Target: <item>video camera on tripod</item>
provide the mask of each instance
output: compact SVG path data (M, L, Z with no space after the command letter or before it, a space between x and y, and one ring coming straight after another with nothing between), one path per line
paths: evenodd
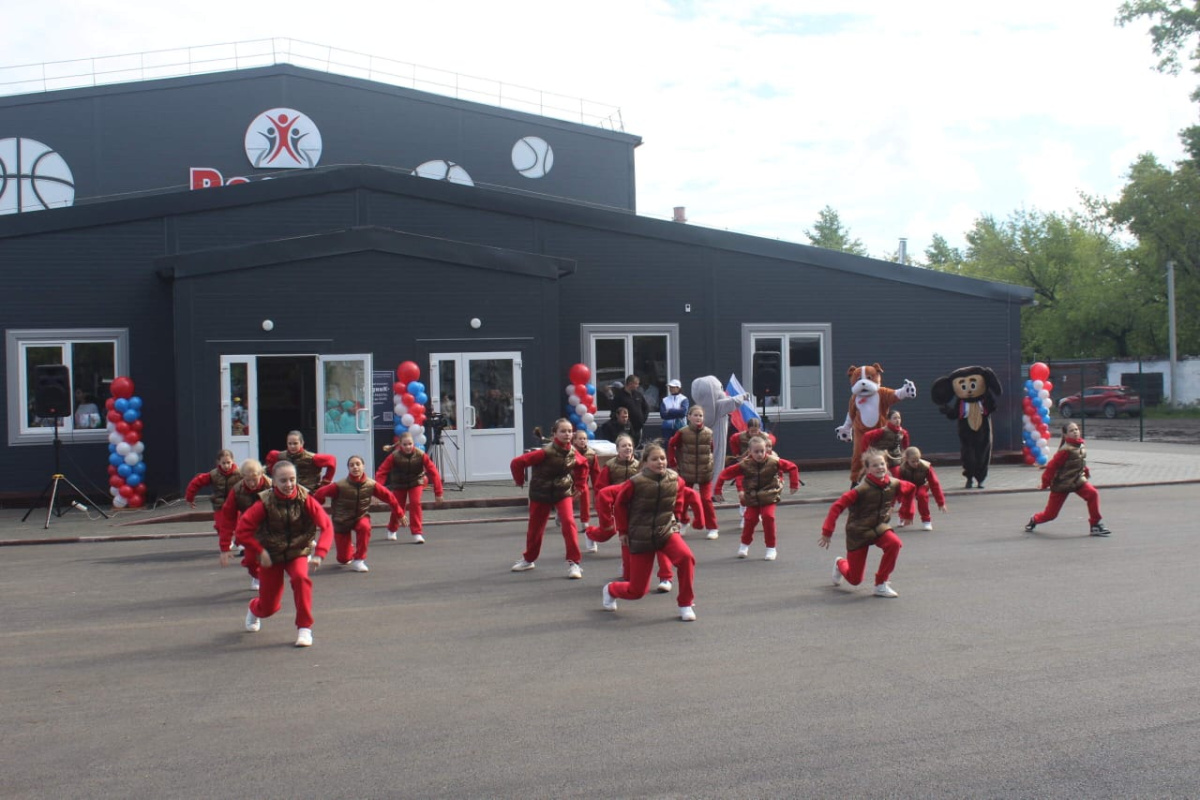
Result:
M453 424L442 412L432 412L426 416L425 425L427 432L427 437L430 444L440 444L442 439L442 431Z

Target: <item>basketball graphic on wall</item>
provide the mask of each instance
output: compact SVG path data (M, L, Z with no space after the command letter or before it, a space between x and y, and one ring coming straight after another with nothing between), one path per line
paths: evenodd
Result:
M444 160L431 160L418 165L412 173L420 177L436 180L440 180L467 186L474 186L474 182L468 172L460 165L452 161Z
M511 155L513 167L525 177L535 179L543 177L552 169L554 157L552 148L545 140L535 136L528 136L520 139L514 144Z
M26 138L0 138L0 214L10 214L64 207L73 205L75 190L73 175L65 160L49 146L37 140Z

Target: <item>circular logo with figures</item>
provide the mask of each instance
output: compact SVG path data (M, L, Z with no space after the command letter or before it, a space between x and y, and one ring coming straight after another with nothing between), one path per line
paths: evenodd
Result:
M322 152L322 138L319 130L311 118L294 109L286 108L275 108L259 114L248 127L245 137L245 152L252 166L259 169L309 169L317 166Z
M524 177L535 179L543 177L552 169L554 158L553 149L544 139L534 136L529 136L519 139L513 146L511 156L513 167Z
M61 155L42 142L27 138L0 138L0 214L10 214L71 206L75 196L75 187L72 172Z

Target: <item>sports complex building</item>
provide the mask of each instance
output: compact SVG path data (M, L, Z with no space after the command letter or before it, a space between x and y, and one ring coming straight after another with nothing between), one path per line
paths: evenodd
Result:
M304 430L309 449L378 462L392 434L392 382L399 362L416 362L433 407L450 421L444 453L463 482L508 479L508 461L533 442L530 430L562 416L568 369L578 361L590 366L597 387L635 372L654 406L669 379L736 375L751 388L756 351L779 353L780 387L766 411L783 455L801 462L850 456L833 431L847 414L849 365L880 362L890 387L912 378L921 395L902 405L906 426L926 453L958 453L957 430L927 399L933 379L967 363L991 366L1009 388L995 417L996 450L1020 450L1020 313L1033 291L787 242L716 230L637 213L635 155L642 139L625 131L618 112L575 101L568 115L535 92L516 109L502 86L467 97L402 76L309 61L291 52L254 64L215 64L206 72L162 77L150 69L67 88L0 69L0 318L4 331L2 412L8 445L0 456L0 494L36 495L54 470L53 423L36 414L33 389L38 364L66 364L78 413L103 408L114 376L130 376L143 403L146 482L153 494L174 494L224 446L243 459L282 447L287 430ZM105 493L108 437L102 415L75 413L58 421L63 470L85 489Z

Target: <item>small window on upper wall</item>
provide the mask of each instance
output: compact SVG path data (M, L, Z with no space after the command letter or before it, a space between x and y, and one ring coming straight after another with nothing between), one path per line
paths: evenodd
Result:
M10 445L43 443L52 438L56 424L60 438L66 442L106 440L108 435L105 405L110 396L110 387L114 377L126 373L128 368L128 331L124 329L56 329L52 330L6 330L8 421L8 441ZM61 417L39 416L36 399L38 366L63 365L69 378L70 414Z
M784 419L832 419L832 382L830 373L831 347L831 325L822 323L799 323L795 324L746 324L742 326L744 386L753 392L755 353L777 353L780 369L778 395L754 399L756 407L765 406L769 414L774 411Z
M583 360L592 370L591 382L596 388L597 411L605 417L611 410L611 403L605 388L616 382L624 383L627 376L636 375L640 381L640 387L653 414L657 413L660 399L667 392L666 383L673 378L678 378L679 348L678 324L630 324L626 325L584 324L581 329L584 352Z

